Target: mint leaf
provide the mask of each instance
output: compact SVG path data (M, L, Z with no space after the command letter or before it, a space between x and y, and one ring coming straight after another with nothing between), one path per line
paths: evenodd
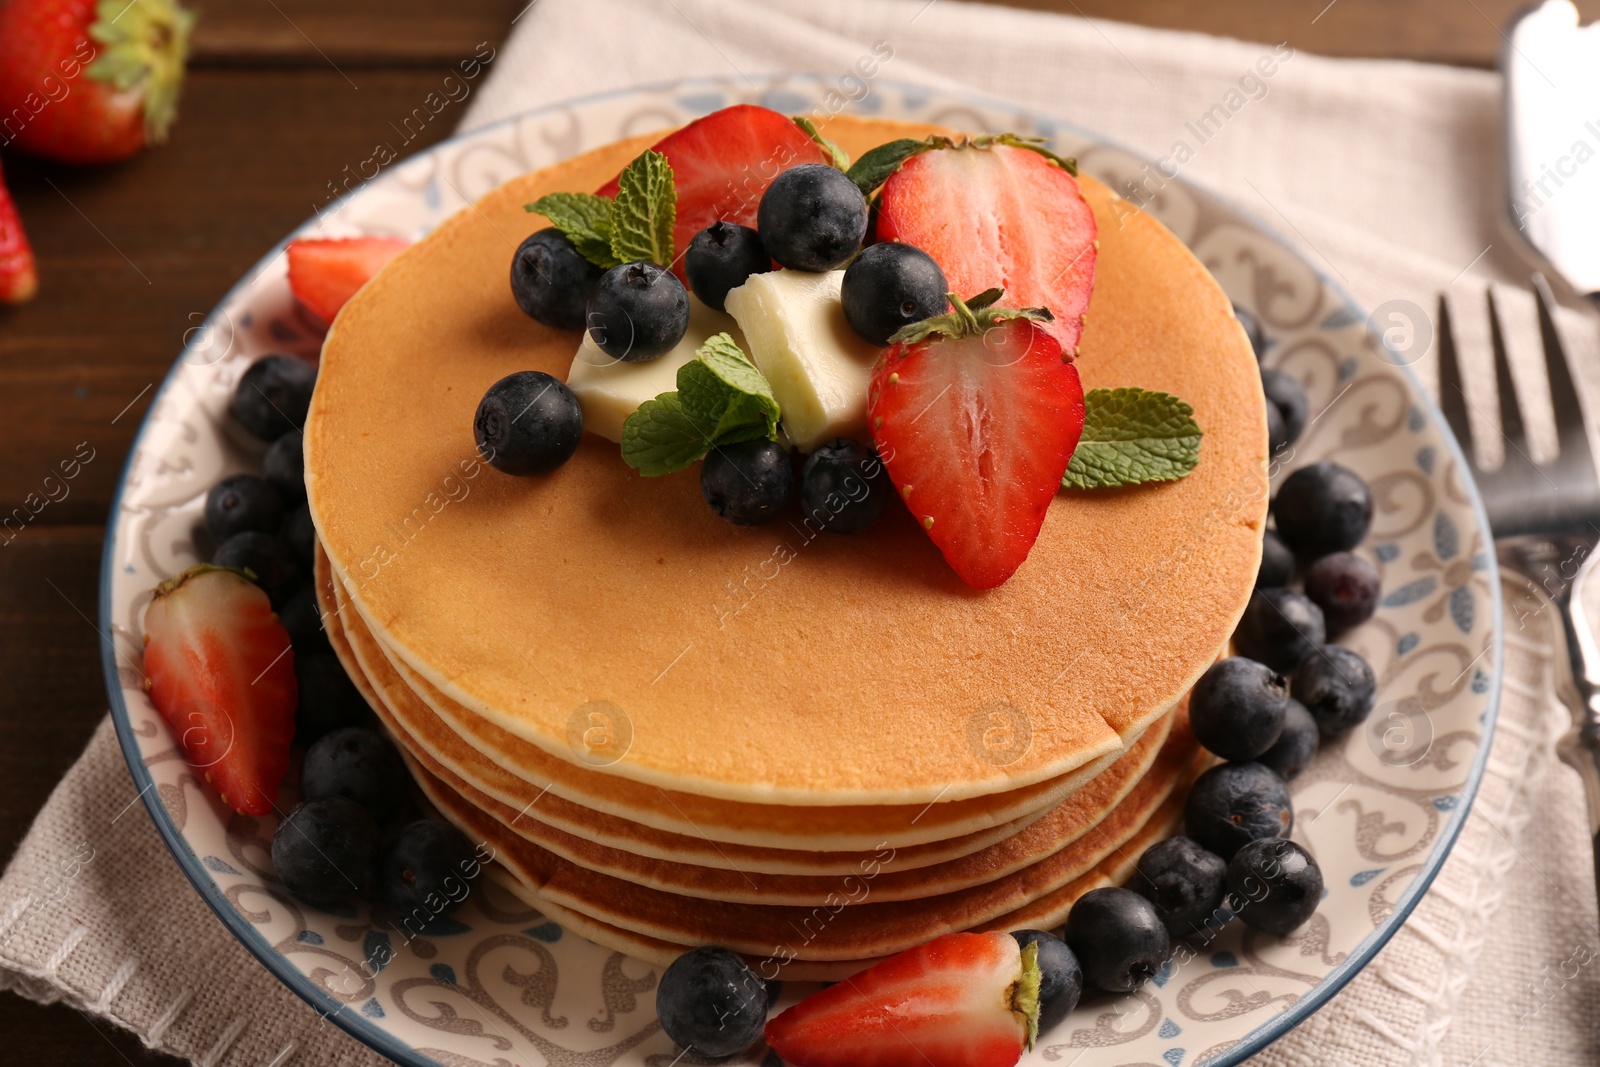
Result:
M650 261L662 266L671 266L674 253L673 230L676 212L676 196L672 166L664 155L653 150L646 150L623 170L619 178L619 188L611 218L610 246L618 262Z
M525 210L543 215L571 241L581 255L595 265L607 269L621 263L612 253L611 229L614 204L609 199L588 193L559 192L547 195L525 206Z
M833 141L822 135L808 116L793 116L793 121L829 158L832 165L839 170L848 172L851 165L849 155Z
M1177 480L1188 474L1198 462L1202 435L1189 404L1169 394L1133 388L1101 389L1091 390L1086 396L1083 434L1062 481L1063 488L1098 488Z
M710 446L695 420L684 410L677 393L665 393L645 402L624 422L621 442L622 456L625 462L647 476L659 476L686 469L705 454Z
M621 443L623 460L645 476L658 476L686 469L715 446L761 439L776 440L780 411L766 380L727 333L718 333L697 349L696 358L677 370L677 392L664 393L640 406L624 423Z
M914 156L937 147L931 139L919 139L903 138L875 147L864 154L848 169L847 174L861 190L868 197L908 160Z

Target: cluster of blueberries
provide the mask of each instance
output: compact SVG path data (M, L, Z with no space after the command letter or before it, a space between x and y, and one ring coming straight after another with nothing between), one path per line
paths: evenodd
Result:
M299 692L295 728L295 743L308 747L301 768L301 803L280 823L272 842L272 857L280 878L296 897L321 905L370 894L399 913L410 929L419 930L457 907L480 864L475 848L457 828L440 820L415 819L408 775L396 748L373 724L371 711L334 654L324 630L311 579L315 538L304 486L303 427L316 378L313 365L288 355L270 355L253 363L242 376L229 406L232 417L248 435L267 444L261 475L245 473L227 477L209 490L204 507L204 531L215 544L211 563L247 571L268 596L291 641Z
M936 262L923 250L897 241L873 244L857 253L868 234L870 211L864 194L841 170L824 164L805 164L782 172L765 191L758 206L757 229L721 220L698 232L684 253L684 272L696 297L709 308L724 312L728 293L777 264L794 271L824 272L850 262L842 280L841 300L847 321L863 339L881 348L899 328L946 311L947 280ZM651 262L628 263L604 271L587 260L561 231L553 227L532 233L517 249L511 267L511 289L520 308L536 321L560 329L586 328L594 345L617 360L640 363L662 357L682 340L689 323L688 291L669 269ZM733 524L754 525L778 518L798 490L803 511L832 533L856 533L872 525L882 515L890 494L887 477L870 444L840 438L809 456L797 475L791 453L782 443L760 440L713 447L701 469L702 495L717 514ZM507 376L490 388L476 412L474 426L479 449L495 468L516 475L549 474L573 455L582 433L582 411L575 394L552 375L529 371Z
M1038 944L1042 1032L1070 1014L1086 988L1126 994L1156 975L1176 953L1193 954L1233 919L1272 935L1285 936L1308 921L1324 894L1323 876L1314 858L1291 839L1293 808L1287 784L1313 759L1322 740L1341 736L1365 720L1375 701L1376 680L1368 663L1358 654L1327 639L1368 619L1378 605L1379 575L1371 564L1352 552L1367 536L1374 508L1370 489L1355 473L1327 461L1300 468L1285 479L1271 506L1275 528L1267 531L1255 590L1233 638L1238 655L1218 661L1190 693L1189 716L1197 741L1225 761L1202 774L1191 786L1185 805L1185 834L1159 842L1142 853L1129 886L1091 890L1075 903L1060 934L1032 929L1013 932L1020 945ZM664 1031L682 1046L709 1055L731 1055L760 1037L769 998L750 994L761 981L738 954L712 946L685 953L665 973L658 988L657 1009ZM1308 403L1300 383L1283 372L1262 368L1272 451L1281 460L1305 428ZM1260 326L1241 309L1236 309L1259 358L1266 347ZM1304 592L1289 588L1299 572Z

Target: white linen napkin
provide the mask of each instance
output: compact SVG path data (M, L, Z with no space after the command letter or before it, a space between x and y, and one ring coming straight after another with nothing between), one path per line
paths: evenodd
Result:
M1078 123L1157 158L1190 148L1179 173L1233 199L1295 242L1366 308L1403 300L1428 313L1441 290L1480 304L1485 283L1525 283L1527 270L1500 222L1498 78L1490 73L1385 61L1335 61L1281 50L1269 78L1257 65L1271 46L941 0L534 0L522 13L462 125L470 129L542 103L640 84L710 74L745 77L785 70L844 75L878 41L894 49L883 77L985 93ZM1554 762L1552 743L1566 719L1550 695L1554 643L1546 611L1510 638L1500 725L1479 797L1453 854L1412 919L1367 969L1311 1020L1251 1062L1265 1065L1586 1063L1600 1017L1600 956L1592 869L1577 780ZM0 986L42 1002L64 1001L136 1031L150 1044L204 1065L375 1064L386 1062L319 1018L238 945L192 892L138 804L108 721L47 804L0 883ZM1228 116L1202 140L1193 125L1220 104ZM1418 365L1431 378L1431 351Z

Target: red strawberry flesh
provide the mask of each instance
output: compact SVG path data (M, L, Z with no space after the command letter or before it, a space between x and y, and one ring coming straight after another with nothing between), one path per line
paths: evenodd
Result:
M652 146L672 164L677 200L674 240L675 261L670 268L686 283L682 258L695 235L714 222L726 220L754 228L760 198L776 175L799 164L829 162L819 147L785 115L757 105L741 104L716 111L671 133ZM616 178L597 190L598 195L614 198L619 188Z
M1029 1038L1028 1009L1018 1007L1018 989L1024 978L1023 957L1015 939L1006 932L949 934L899 954L803 1000L766 1024L766 1040L787 1064L802 1067L1009 1067L1018 1062Z
M989 589L1008 580L1031 551L1081 434L1084 416L1083 395L1078 374L1044 324L1015 318L962 338L938 338L890 347L875 368L869 391L869 414L874 440L902 499L959 576L973 588Z
M198 565L159 587L145 617L146 639L143 662L150 698L170 727L186 759L212 783L228 806L245 815L264 815L274 811L279 785L288 770L298 692L288 634L274 615L265 592L235 571Z
M339 311L358 290L409 244L404 239L384 237L359 237L342 239L298 239L289 244L287 252L290 287L296 298L324 324L331 324Z
M1097 226L1092 211L1073 176L1044 156L1024 148L998 145L930 150L911 158L883 184L878 206L877 239L907 242L928 252L942 268L952 290L966 296L993 286L1004 289L1008 306L1049 308L1056 320L1045 326L1069 356L1075 355L1091 293L1096 257Z
M38 283L35 257L10 194L4 183L3 172L0 172L0 304L18 304L31 299L37 291Z

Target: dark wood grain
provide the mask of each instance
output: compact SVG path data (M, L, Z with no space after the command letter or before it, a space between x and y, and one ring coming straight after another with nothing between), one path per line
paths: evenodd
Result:
M18 507L27 515L26 530L0 525L0 808L0 860L6 859L104 712L95 623L101 530L127 448L159 382L193 326L266 251L324 200L346 166L362 160L455 64L487 42L497 47L525 0L197 0L203 9L180 121L169 144L119 167L78 171L7 155L7 174L39 254L43 290L30 306L0 310L0 421L7 442L0 470L0 523ZM1499 25L1526 0L1212 0L1004 0L1018 6L1272 41L1323 54L1398 57L1490 66L1500 46ZM79 1065L116 1063L178 1065L178 1061L146 1052L135 1038L63 1006L44 1009L0 995L1 1062ZM443 137L463 110L455 103L412 148ZM60 464L76 457L82 468L61 495ZM1586 17L1600 16L1600 0L1584 0Z
M504 38L508 24L539 0L339 0L200 0L201 17L193 37L193 63L202 67L248 64L341 68L353 73L360 68L375 66L393 67L449 63L472 52L480 42L497 42Z

